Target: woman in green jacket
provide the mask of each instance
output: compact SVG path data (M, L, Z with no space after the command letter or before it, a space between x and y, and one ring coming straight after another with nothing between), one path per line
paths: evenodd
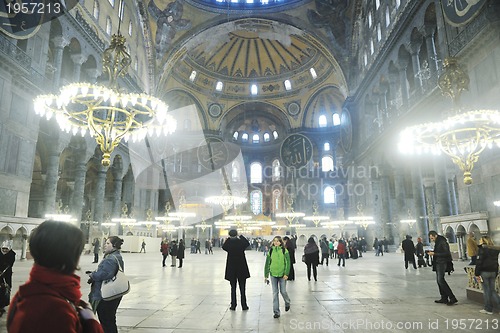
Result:
M286 291L286 282L290 269L290 257L288 252L285 248L281 236L275 236L272 242L270 251L267 253L264 272L265 278L265 282L269 283L268 277L271 276L271 280L273 295L273 306L274 318L279 318L280 316L278 291L280 292L285 302L285 311L289 311L290 307L290 299Z

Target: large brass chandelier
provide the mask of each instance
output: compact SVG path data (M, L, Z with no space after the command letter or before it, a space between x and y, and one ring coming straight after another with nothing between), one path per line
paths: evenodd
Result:
M72 83L62 87L59 95L50 94L37 96L34 101L34 108L36 113L49 119L54 116L62 130L68 133L85 135L88 129L90 136L94 137L103 154L102 165L110 166L110 157L114 149L123 139L137 141L144 139L148 135L163 135L171 133L176 130L176 121L167 113L168 107L164 102L157 98L143 93L128 93L118 87L118 77L125 75L131 63L131 58L125 47L125 38L119 33L112 35L111 44L103 53L103 70L109 75L109 81L107 85L94 84L83 82Z
M459 65L455 58L447 58L444 62L444 73L440 76L438 84L443 94L451 97L454 102L454 114L439 122L421 124L409 127L402 131L399 146L400 151L407 154L416 154L431 153L437 155L444 153L451 157L452 161L462 170L465 184L468 185L472 184L472 170L480 155L486 147L500 146L500 112L496 110L465 110L460 107L459 100L461 93L469 88L469 78L467 74Z

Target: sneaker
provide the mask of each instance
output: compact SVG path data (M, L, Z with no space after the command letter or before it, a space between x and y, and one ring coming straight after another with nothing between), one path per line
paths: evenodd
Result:
M286 305L285 308L285 310L286 312L290 310L290 305Z
M443 298L442 298L438 300L433 301L436 303L440 303L447 304L448 302L448 300Z
M280 314L275 313L273 317L275 318L279 318L280 316Z
M485 314L493 315L492 314L494 313L492 311L488 311L484 309L482 309L478 312Z

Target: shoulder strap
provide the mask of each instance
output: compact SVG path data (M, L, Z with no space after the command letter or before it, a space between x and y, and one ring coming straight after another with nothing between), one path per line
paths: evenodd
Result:
M116 260L118 265L118 269L123 272L123 268L122 268L120 263L116 256L114 255L112 255L115 259Z
M273 247L271 247L269 251L269 255L271 258L272 250L273 252Z

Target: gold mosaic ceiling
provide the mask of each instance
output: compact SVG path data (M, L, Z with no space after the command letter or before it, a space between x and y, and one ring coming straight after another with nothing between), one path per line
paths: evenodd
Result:
M185 44L184 53L173 57L178 60L171 68L173 77L187 87L191 87L200 92L213 92L215 86L218 81L223 82L224 88L219 94L224 98L232 99L250 96L250 84L258 84L259 96L278 98L288 93L306 88L311 88L325 82L340 87L345 87L343 76L337 63L329 53L317 48L318 42L309 35L295 28L272 21L261 19L242 19L211 28L193 38ZM288 79L291 83L292 91L285 91L283 82ZM196 80L190 82L189 78L193 71L197 72ZM315 70L318 78L313 78L310 72L311 67Z

